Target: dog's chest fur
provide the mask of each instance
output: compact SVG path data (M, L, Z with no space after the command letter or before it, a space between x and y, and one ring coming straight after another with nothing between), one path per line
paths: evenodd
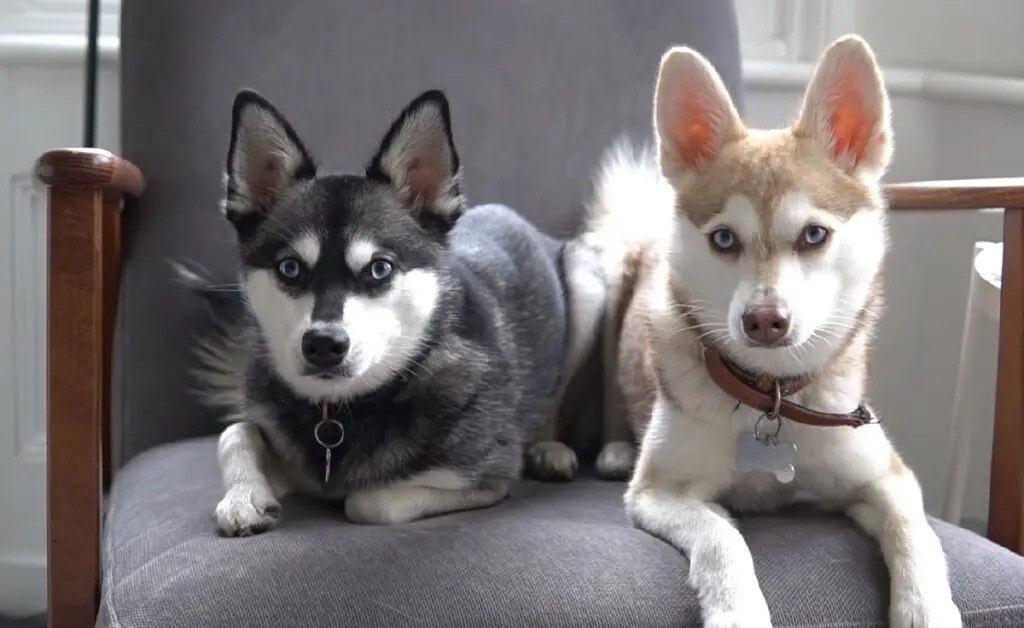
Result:
M373 394L345 401L326 404L327 416L341 424L345 437L331 452L331 480L326 486L322 482L326 467L326 450L316 439L315 430L324 415L324 406L296 396L280 379L269 372L259 385L251 389L252 401L263 409L261 425L268 434L271 445L284 462L286 467L307 491L343 495L378 482L397 472L411 474L425 471L440 459L451 458L442 445L459 429L459 416L475 409L478 379L464 373L459 377L442 377L445 387L427 387L405 380L397 382ZM410 368L446 368L440 363L446 356L432 358L428 354L422 362ZM428 429L424 422L426 416L430 416L428 440L421 431Z

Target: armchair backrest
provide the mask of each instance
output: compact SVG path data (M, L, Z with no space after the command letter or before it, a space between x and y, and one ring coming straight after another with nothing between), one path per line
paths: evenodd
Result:
M282 2L154 0L123 0L121 24L122 154L142 169L148 185L143 199L125 214L125 265L116 345L114 429L114 465L153 445L219 430L216 418L190 395L187 371L197 306L174 280L169 260L188 259L224 279L235 275L234 236L218 209L232 98L241 87L256 88L288 116L325 168L356 171L362 168L391 120L405 103L422 90L442 87L451 99L455 138L465 167L466 187L471 202L501 202L514 206L551 234L568 235L578 223L593 171L604 148L621 132L641 140L649 137L651 96L658 60L669 45L685 43L698 49L715 63L738 100L740 79L736 21L732 3L721 0L660 0L640 3L617 0L429 0L291 0Z

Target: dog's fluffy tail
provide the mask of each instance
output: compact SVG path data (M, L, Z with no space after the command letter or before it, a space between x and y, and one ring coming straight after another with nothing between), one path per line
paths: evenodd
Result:
M243 296L237 284L215 284L198 272L181 263L173 263L178 281L198 297L204 309L204 315L194 349L195 359L192 374L197 395L204 404L225 411L228 415L238 412L245 405L245 389L246 349L245 324L246 310Z
M607 437L610 424L626 420L620 411L614 377L622 309L632 291L642 254L658 239L665 236L670 225L672 190L661 178L653 150L649 147L636 148L627 139L619 139L606 153L596 174L594 191L587 205L587 218L581 232L566 244L564 263L567 283L569 320L572 333L566 367L568 379L576 379L562 394L562 420L574 422L588 430L603 423ZM596 399L593 393L593 376L602 379L605 394L603 399ZM604 418L593 422L590 414L595 411ZM582 434L588 441L593 434Z
M593 194L587 205L587 218L582 232L567 244L566 257L571 323L577 338L571 345L568 363L570 372L575 372L600 333L599 324L603 315L617 311L631 287L641 254L659 238L664 237L668 228L673 191L660 175L652 148L648 146L637 148L625 137L615 142L606 153L597 172Z
M671 229L671 208L674 201L672 188L661 176L653 146L635 147L628 139L623 138L614 143L607 151L598 169L592 196L587 206L587 219L581 239L600 256L602 271L614 296L624 288L623 283L632 277L641 256Z
M608 368L617 357L617 335L640 272L644 256L662 239L671 234L674 193L670 185L661 175L653 145L634 146L627 138L621 138L607 150L597 171L592 195L587 207L587 218L580 240L598 255L606 285L603 338L605 363Z
M646 252L670 233L673 199L673 189L661 176L653 146L637 147L624 138L614 143L606 152L596 173L592 194L587 205L587 215L583 230L570 244L585 253L590 264L596 267L602 283L599 311L588 310L588 323L593 325L592 335L585 349L577 346L582 368L588 363L583 361L593 348L601 347L594 363L598 364L604 397L599 401L604 444L621 439L629 430L617 383L618 340L625 309L631 299ZM585 390L575 387L566 406L593 400L593 387Z
M599 256L606 287L603 316L604 326L601 332L605 368L611 368L617 359L619 330L640 273L645 256L663 240L671 235L674 195L672 187L661 175L653 146L647 145L636 147L626 138L621 138L607 150L597 171L592 196L587 206L587 218L580 240Z

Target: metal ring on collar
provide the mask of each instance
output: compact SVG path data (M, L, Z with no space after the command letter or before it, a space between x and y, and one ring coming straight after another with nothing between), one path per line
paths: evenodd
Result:
M328 418L320 421L314 428L314 436L318 444L327 449L332 449L343 443L345 436L345 430L343 425L338 420ZM337 440L331 442L325 441L321 435L321 431L325 425L330 425L337 428L338 432Z

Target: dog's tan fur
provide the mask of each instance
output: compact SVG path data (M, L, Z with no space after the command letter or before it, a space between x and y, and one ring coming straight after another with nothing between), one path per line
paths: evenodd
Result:
M706 626L771 626L771 615L757 581L748 547L719 503L738 510L772 509L789 501L798 489L816 494L823 503L843 510L879 542L892 576L890 622L897 627L961 626L959 611L951 600L945 557L924 513L919 484L877 424L860 427L813 427L784 420L781 435L796 444L794 482L784 483L769 472L738 473L736 439L750 433L760 413L740 406L711 380L702 362L702 346L713 346L742 368L778 376L810 374L813 382L791 400L819 411L847 413L866 399L869 345L882 307L882 264L888 244L886 207L879 186L892 154L888 99L872 52L862 39L849 35L833 43L821 57L797 120L789 129L747 130L713 68L696 51L676 47L662 57L654 108L658 168L620 152L607 162L598 183L588 241L602 250L606 276L613 277L606 314L606 357L616 357L607 383L622 397L620 414L607 407L606 446L598 467L608 477L631 475L625 501L632 523L676 546L690 558L690 582L698 591ZM787 343L767 348L750 346L737 322L742 308L763 303L767 295L788 304L793 316ZM714 232L726 227L740 244L724 253L709 246ZM811 227L827 227L829 238L821 245L808 245L803 238Z

